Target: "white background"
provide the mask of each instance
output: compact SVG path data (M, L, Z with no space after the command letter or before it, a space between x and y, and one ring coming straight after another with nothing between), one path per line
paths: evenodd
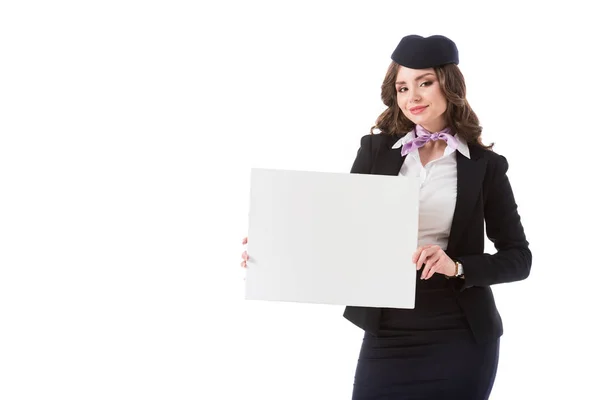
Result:
M250 167L349 172L362 135L367 133L382 109L379 90L391 53L404 34L445 34L458 44L469 100L484 128L483 140L509 159L509 173L533 254L532 274L526 281L494 287L505 330L493 399L590 398L597 396L597 336L594 330L599 294L598 213L590 190L597 187L598 71L594 61L600 33L590 5L585 1L492 3L373 1L221 1L113 1L4 1L0 10L0 399L349 399L363 332L341 317L344 307L244 301L244 272L239 265L248 219Z

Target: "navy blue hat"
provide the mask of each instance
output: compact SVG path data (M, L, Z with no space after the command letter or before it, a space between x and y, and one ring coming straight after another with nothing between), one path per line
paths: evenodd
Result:
M422 69L431 68L452 63L459 64L458 50L455 43L447 37L441 35L437 35L426 37L415 35L404 36L391 56L393 61L403 66L414 69Z

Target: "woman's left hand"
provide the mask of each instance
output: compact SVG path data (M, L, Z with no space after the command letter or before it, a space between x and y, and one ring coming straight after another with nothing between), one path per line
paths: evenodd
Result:
M455 275L455 263L445 252L439 245L425 245L417 248L412 258L412 262L415 262L418 271L425 264L421 275L421 279L429 279L435 273L440 273L452 277Z

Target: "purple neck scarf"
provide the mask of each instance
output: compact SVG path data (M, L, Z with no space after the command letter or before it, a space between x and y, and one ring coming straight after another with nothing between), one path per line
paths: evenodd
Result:
M446 128L441 131L432 133L428 131L420 125L416 125L415 128L416 137L408 141L402 146L401 155L405 156L412 151L421 147L430 141L445 140L448 146L456 150L458 146L458 141L451 133L451 128Z

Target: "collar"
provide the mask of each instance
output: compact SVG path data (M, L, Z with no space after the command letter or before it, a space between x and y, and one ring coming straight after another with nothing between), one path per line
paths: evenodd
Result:
M469 148L467 142L463 139L461 135L457 133L455 136L458 142L457 150L463 155L467 158L471 159ZM392 149L396 149L401 147L403 145L408 141L414 139L416 136L415 129L413 129L404 136L397 141L392 147Z

